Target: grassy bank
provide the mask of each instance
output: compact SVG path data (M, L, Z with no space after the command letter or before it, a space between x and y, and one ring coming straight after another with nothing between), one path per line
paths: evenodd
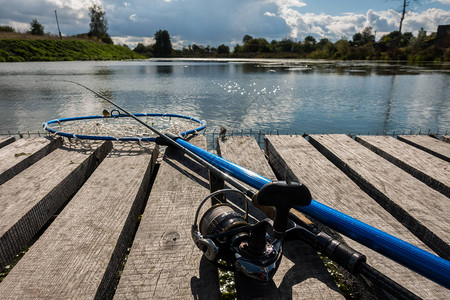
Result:
M24 39L0 39L0 62L13 62L36 61L61 61L84 60L115 60L134 59L145 58L126 47L115 45L106 44L98 42L72 39L36 39L32 40Z

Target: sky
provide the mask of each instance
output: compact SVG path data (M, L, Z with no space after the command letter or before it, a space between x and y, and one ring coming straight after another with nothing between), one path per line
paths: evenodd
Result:
M31 20L36 19L45 27L45 32L58 33L55 16L57 10L61 33L66 36L89 32L89 8L93 3L100 4L105 11L109 26L108 32L116 44L126 44L132 48L138 43L152 44L155 32L161 29L169 32L174 48L181 48L192 44L217 46L223 44L232 46L238 43L242 44L242 37L247 34L257 38L265 38L269 41L290 38L296 41L301 41L308 35L313 35L316 39L327 38L336 41L342 38L351 39L354 34L369 26L376 32L376 39L398 28L402 0L234 0L0 0L0 25L8 25L22 32L29 30ZM403 23L403 31L416 33L422 26L428 33L436 32L438 25L450 24L450 0L413 0Z

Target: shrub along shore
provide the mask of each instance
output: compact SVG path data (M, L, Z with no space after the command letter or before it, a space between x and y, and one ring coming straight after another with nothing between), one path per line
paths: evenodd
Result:
M74 61L97 60L116 60L135 59L146 58L141 55L131 50L127 47L123 46L107 44L100 42L71 39L37 39L33 40L23 39L0 39L0 62L13 62L36 61Z

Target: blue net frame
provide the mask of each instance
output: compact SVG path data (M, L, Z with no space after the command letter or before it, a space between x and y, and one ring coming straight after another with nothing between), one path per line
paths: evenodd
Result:
M123 141L145 141L150 142L155 141L155 137L119 137L96 135L90 135L70 133L57 130L51 127L52 124L60 124L65 122L74 121L79 121L95 119L103 119L126 118L130 118L130 116L123 114L119 114L117 115L111 115L106 117L99 115L87 116L64 118L51 120L43 123L43 128L49 132L57 135L69 138L75 138L87 140L100 140ZM206 128L206 122L195 118L183 115L166 113L165 114L159 113L137 113L132 115L136 117L171 117L175 118L186 119L193 122L198 123L199 127L179 133L179 137L180 136L184 138L192 134L196 134Z

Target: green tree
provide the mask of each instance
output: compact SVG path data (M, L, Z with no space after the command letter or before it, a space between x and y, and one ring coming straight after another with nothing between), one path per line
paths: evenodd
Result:
M258 52L262 52L266 53L271 51L270 50L269 44L267 40L263 38L259 38L257 39L253 39L249 40L244 44L242 48L242 52L252 52L254 53Z
M134 50L135 52L140 53L145 53L145 47L143 43L138 43Z
M193 44L192 46L192 50L194 55L198 55L205 54L206 52L206 51L205 47L201 45Z
M243 40L242 40L244 44L248 42L253 39L253 37L249 35L245 35L243 38Z
M229 47L223 44L221 45L219 45L217 49L217 53L220 54L229 54L230 52L230 51Z
M304 41L313 45L317 44L316 43L316 40L313 36L309 35L305 37Z
M167 30L160 30L156 32L154 36L155 40L155 44L153 46L153 50L155 55L158 56L169 56L172 54L173 50L172 45L170 40L170 36Z
M4 25L0 25L0 32L9 32L14 33L15 31L15 29L13 27Z
M353 35L352 40L353 44L357 46L361 46L364 45L363 41L362 34L358 32Z
M417 37L412 37L410 41L410 45L412 49L417 50L421 50L423 47L424 41L425 43L427 36L427 32L423 29L425 28L420 28L420 29L418 32L418 33Z
M385 43L387 43L398 40L401 38L401 33L398 31L393 31L388 34L383 36L382 37L380 40Z
M31 23L30 22L31 27L31 31L30 31L32 35L44 35L44 26L40 24L37 20L38 19L33 19Z
M316 40L313 36L309 35L305 37L303 44L303 51L307 53L309 53L315 50Z
M90 23L90 30L88 34L89 37L95 37L104 42L110 44L114 44L107 32L108 28L108 21L106 17L106 13L100 5L94 4L89 8L89 15L91 20Z
M406 32L402 34L399 46L401 47L405 47L409 45L411 41L412 37L413 39L413 34L410 32Z
M236 44L233 49L233 53L237 54L238 53L242 52L243 50L243 46L242 46L238 44Z
M353 36L352 40L354 45L358 46L362 46L367 44L368 43L373 42L371 43L375 42L375 35L372 34L372 27L367 27L363 29L362 33L357 33L354 35Z
M375 36L376 35L372 34L372 27L365 27L362 32L362 37L366 44L370 42L375 42Z
M323 49L326 56L326 58L330 58L337 52L337 48L336 47L332 42L328 41L324 47Z
M329 43L330 43L330 40L327 38L321 38L317 44L317 46L321 49Z
M335 46L337 51L335 54L335 58L345 59L349 59L349 57L351 53L350 47L350 43L345 39L341 39L335 43Z
M288 38L284 38L279 44L279 51L286 52L291 52L293 49L293 42L292 40Z
M138 43L136 47L132 50L135 52L144 55L148 57L151 57L152 55L152 45L146 46L142 43Z

